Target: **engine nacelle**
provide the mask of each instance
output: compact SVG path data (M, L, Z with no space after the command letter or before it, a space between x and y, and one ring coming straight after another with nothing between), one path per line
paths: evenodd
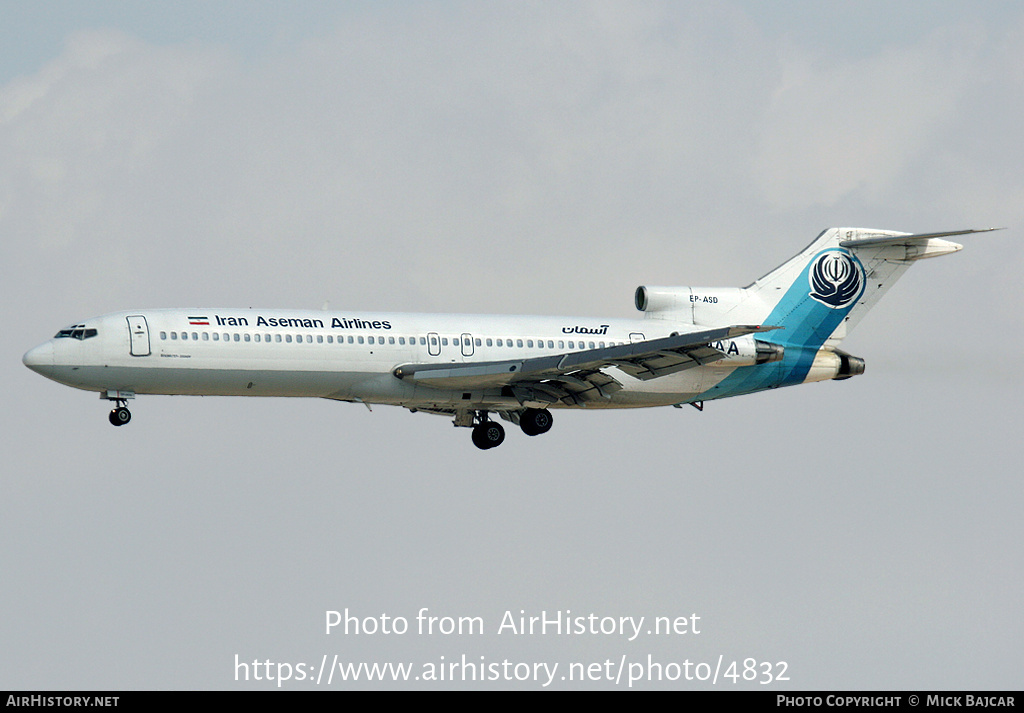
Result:
M728 287L704 287L676 286L670 287L640 286L635 291L635 306L649 317L683 321L697 325L756 324L767 314L765 307L751 297L744 288Z
M785 351L783 346L756 339L751 335L745 335L733 339L711 342L710 346L725 353L725 357L717 361L711 363L711 366L725 366L729 367L748 366L781 361L784 357Z
M840 358L840 366L836 376L832 378L835 380L844 380L854 376L864 374L866 365L864 359L853 356L841 350L836 349L835 352Z
M645 312L672 312L690 309L691 291L690 287L673 287L639 286L635 292L635 304L638 310Z
M844 380L857 375L863 374L865 370L865 362L862 358L856 357L837 349L824 348L818 350L810 369L806 377L805 382L829 380Z

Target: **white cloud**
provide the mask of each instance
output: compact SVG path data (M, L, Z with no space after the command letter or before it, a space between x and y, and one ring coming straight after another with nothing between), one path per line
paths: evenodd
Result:
M59 58L0 89L0 229L13 238L4 248L16 261L43 254L50 278L88 294L105 310L126 287L141 303L322 304L402 309L630 314L635 284L744 284L796 250L820 229L838 223L900 228L963 204L955 195L986 196L988 161L964 156L950 134L964 135L969 79L983 68L1015 77L1012 58L997 62L978 49L977 36L938 31L915 43L852 59L831 59L765 35L731 5L466 5L446 14L424 5L347 16L333 28L254 62L200 43L155 46L110 30L74 34ZM1009 162L1003 195L1022 189L1019 171ZM1010 128L1001 124L980 142L989 145ZM117 284L89 279L93 274L117 274ZM915 171L936 183L909 183ZM939 180L947 164L958 173Z
M941 30L923 40L887 49L868 57L851 60L827 55L810 55L793 46L783 55L782 78L766 114L761 143L755 165L762 191L775 209L786 210L819 204L834 206L855 192L864 191L869 196L884 196L911 163L934 148L934 141L954 120L964 96L978 75L980 36L976 29Z
M108 263L123 256L132 243L124 229L145 206L147 201L129 202L137 179L151 169L156 152L173 140L173 134L187 116L196 95L213 74L224 74L224 58L216 52L197 48L156 48L114 31L86 31L70 36L64 53L34 75L17 79L0 91L3 120L0 124L0 149L6 157L0 176L0 193L3 197L2 226L22 246L38 245L49 257L88 246L94 259Z
M449 16L421 7L397 17L361 16L264 61L245 65L224 52L197 45L157 47L108 31L74 35L61 57L4 90L12 100L0 141L8 160L0 171L4 228L76 259L75 268L115 264L128 276L158 273L146 286L170 291L166 275L194 274L190 287L227 295L271 289L270 297L285 303L342 301L352 294L406 294L392 308L417 300L424 308L508 309L507 301L486 288L507 279L529 279L547 288L519 304L522 310L582 309L593 298L582 289L612 276L626 258L646 271L651 251L676 243L688 217L700 223L727 201L726 187L743 179L742 156L751 141L744 117L758 96L754 57L739 50L756 43L756 33L727 11L685 10L673 5L624 6L612 3L579 8L507 5L484 11L472 4ZM709 35L734 47L727 62L706 62ZM632 284L625 284L606 307L629 314ZM718 81L744 88L720 96ZM281 283L280 270L303 278ZM235 264L230 278L214 265Z

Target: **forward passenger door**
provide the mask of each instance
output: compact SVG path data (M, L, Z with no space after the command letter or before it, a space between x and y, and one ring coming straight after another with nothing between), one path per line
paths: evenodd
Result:
M127 320L130 337L130 354L133 356L149 356L151 353L150 341L147 322L145 317L141 315L135 316L127 316Z

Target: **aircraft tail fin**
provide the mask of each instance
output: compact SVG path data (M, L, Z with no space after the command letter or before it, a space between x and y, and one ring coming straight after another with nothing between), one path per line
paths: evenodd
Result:
M962 249L962 245L945 239L954 236L990 231L996 229L981 229L919 234L850 228L834 228L825 231L798 255L748 286L745 291L766 309L763 324L783 326L789 334L778 338L792 344L807 347L836 346L915 261L953 253Z
M959 251L962 246L945 238L998 229L965 230L918 234L851 228L832 228L822 232L804 250L744 288L668 287L640 286L636 292L636 305L649 318L691 322L697 326L719 326L723 324L759 324L784 328L772 333L770 341L802 347L836 346L848 332L914 262Z
M967 230L919 234L851 228L832 228L824 231L800 253L744 288L638 288L636 301L647 317L691 321L696 327L729 324L756 324L781 328L759 338L784 348L783 361L742 370L708 393L708 398L821 379L844 378L864 371L863 361L839 351L838 344L914 261L958 252L962 246L945 238L996 229Z

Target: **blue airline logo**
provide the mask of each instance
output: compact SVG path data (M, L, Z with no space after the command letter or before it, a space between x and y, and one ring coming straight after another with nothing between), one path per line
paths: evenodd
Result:
M845 251L830 250L822 253L813 261L809 269L810 297L822 304L833 309L842 309L859 297L863 286L862 270L859 264Z

